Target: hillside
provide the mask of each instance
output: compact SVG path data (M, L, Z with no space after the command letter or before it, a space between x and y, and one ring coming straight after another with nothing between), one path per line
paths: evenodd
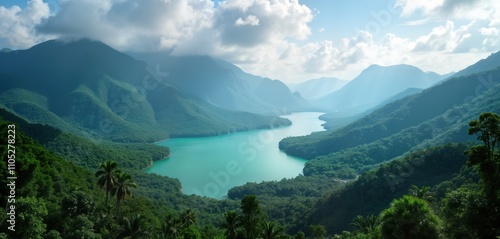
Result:
M268 122L273 122L272 117L262 116L250 113L225 110L182 92L166 82L158 75L147 67L147 64L117 51L102 43L89 40L82 40L67 42L52 40L35 46L29 49L0 53L0 106L32 122L51 125L64 131L92 138L101 138L114 141L149 142L164 139L170 136L199 136L223 134L229 132L270 127ZM291 123L283 118L276 121L280 126Z
M302 97L293 94L283 82L261 77L246 73L236 66L228 62L207 56L170 56L166 53L130 53L134 56L146 62L153 68L162 74L166 75L165 81L184 92L204 100L218 107L230 110L243 111L261 114L272 115L280 114L284 112L306 111L312 108Z
M424 89L433 85L444 78L436 73L430 72L426 73L416 67L407 65L382 66L376 65L371 65L360 73L360 75L355 78L339 90L313 101L314 105L325 109L331 112L341 112L346 111L346 114L359 113L371 108L381 103L390 97L399 93L409 88L419 88Z
M339 233L344 230L352 229L349 224L358 215L368 216L369 214L378 215L384 208L388 207L393 199L400 197L407 193L411 185L417 185L418 187L427 186L432 187L452 178L459 174L465 163L468 157L463 153L467 146L462 144L448 144L438 147L430 148L412 153L403 157L396 158L389 163L382 165L377 169L362 174L357 180L334 192L322 198L315 206L308 217L306 225L319 224L325 225L330 233Z
M386 105L370 114L341 129L314 134L305 137L291 138L284 139L280 144L281 149L288 153L310 159L320 156L331 155L327 158L332 158L335 152L375 142L374 141L386 139L377 143L397 142L404 143L411 142L406 146L396 151L402 152L418 145L440 137L450 137L452 130L456 131L464 127L469 118L483 111L498 111L498 105L495 101L497 97L491 84L488 88L483 86L481 81L500 74L499 68L491 71L465 77L453 78L426 90L418 94L409 96ZM383 146L384 150L377 152L381 154L387 152L388 146ZM484 87L481 92L475 90L480 87ZM417 134L408 134L412 132Z

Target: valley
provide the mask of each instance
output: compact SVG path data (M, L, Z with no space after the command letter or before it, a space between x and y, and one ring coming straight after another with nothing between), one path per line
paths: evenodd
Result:
M282 116L292 122L292 126L276 127L270 129L233 133L226 135L197 138L173 138L160 142L156 145L167 146L171 152L169 158L154 162L153 166L147 169L146 172L178 178L182 184L183 192L188 195L194 194L219 199L226 197L229 189L251 182L273 181L285 178L293 178L301 174L306 160L290 156L279 150L278 142L287 137L308 135L313 132L322 131L321 122L318 118L321 113L294 113Z
M428 218L441 218L428 227L448 238L494 238L500 229L493 223L499 215L484 209L498 205L498 135L500 107L500 53L496 53L453 74L425 72L411 65L371 65L348 82L334 78L320 78L288 86L281 81L253 75L226 61L208 56L180 56L161 53L123 53L99 41L81 39L69 42L50 40L25 50L0 51L0 120L2 133L13 123L19 130L19 188L23 217L40 221L39 238L108 238L121 238L128 222L138 220L141 228L160 238L238 238L229 234L228 223L233 222L234 232L248 239L256 239L256 231L266 228L279 234L276 238L316 238L380 238L389 223L388 212L395 210L391 203L410 201L420 205ZM463 228L455 229L478 210L485 216L480 226L468 221ZM101 177L107 169L117 183L108 190ZM5 235L28 238L32 229L16 232L0 231L0 238ZM364 228L354 223L372 219L373 226ZM7 174L7 166L1 164L2 176ZM494 163L483 166L484 157ZM7 198L2 196L0 203L7 206ZM456 201L463 197L474 199L469 201ZM464 210L464 214L453 214L454 210ZM481 137L485 131L491 137ZM484 146L491 151L485 155Z

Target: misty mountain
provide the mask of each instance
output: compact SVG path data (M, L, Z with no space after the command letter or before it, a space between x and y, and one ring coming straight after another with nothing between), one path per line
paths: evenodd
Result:
M308 80L300 83L288 84L288 86L292 92L298 92L306 99L313 99L322 97L331 93L338 90L348 83L349 81L336 78L329 77L325 77L321 78Z
M483 112L488 111L500 113L500 99L498 93L500 82L493 80L500 76L500 63L497 63L496 68L483 72L466 76L454 77L423 91L389 103L356 121L338 130L316 133L305 137L287 138L280 142L280 147L288 153L305 158L314 159L308 162L304 170L305 174L323 173L341 165L346 165L357 170L361 170L368 165L380 163L414 149L420 149L442 143L472 140L466 133L469 121Z
M436 73L430 72L426 73L416 67L408 65L402 65L386 66L372 65L361 72L362 73L339 90L314 101L315 106L321 107L330 111L348 111L350 114L359 113L376 106L391 97L409 88L418 88L425 89L435 84L444 78Z
M167 138L169 136L192 136L213 135L244 130L269 127L270 117L222 109L183 92L164 81L164 75L158 74L145 63L113 49L103 43L89 40L81 40L70 42L52 40L37 45L29 49L0 53L0 106L34 123L47 124L68 132L84 135L90 138L101 138L118 141L153 141ZM289 124L288 120L280 119L277 124Z
M275 115L280 112L290 112L307 110L311 108L309 104L301 97L292 93L285 84L280 81L261 77L246 73L236 66L226 61L206 56L171 56L166 53L136 53L132 55L149 63L149 65L159 70L164 74L168 75L164 80L182 91L200 98L218 107L232 110L243 111L262 114L271 114Z

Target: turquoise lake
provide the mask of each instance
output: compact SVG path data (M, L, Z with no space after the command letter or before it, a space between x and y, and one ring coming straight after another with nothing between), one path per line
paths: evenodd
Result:
M279 141L285 137L305 135L318 131L323 131L322 122L318 117L323 113L311 112L306 112L281 116L292 121L292 126L271 129L240 132L220 136L191 138L174 138L159 142L158 145L168 146L172 150L169 158L154 162L153 166L145 171L149 173L153 173L179 179L182 185L183 194L193 194L215 198L223 198L232 187L242 185L248 182L257 182L277 180L294 177L301 174L306 160L290 156L279 150L278 145Z

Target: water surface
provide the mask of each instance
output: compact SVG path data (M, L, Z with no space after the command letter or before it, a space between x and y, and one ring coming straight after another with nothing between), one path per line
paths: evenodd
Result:
M305 112L282 116L292 121L292 126L270 129L241 132L218 136L194 138L173 138L157 143L170 147L171 153L169 158L155 162L153 166L145 171L179 179L182 184L183 192L187 194L195 194L215 198L221 198L225 196L230 188L250 182L268 181L294 177L301 174L306 160L290 156L279 150L278 144L281 139L290 136L306 135L312 132L325 130L320 126L323 122L317 118L323 113Z

